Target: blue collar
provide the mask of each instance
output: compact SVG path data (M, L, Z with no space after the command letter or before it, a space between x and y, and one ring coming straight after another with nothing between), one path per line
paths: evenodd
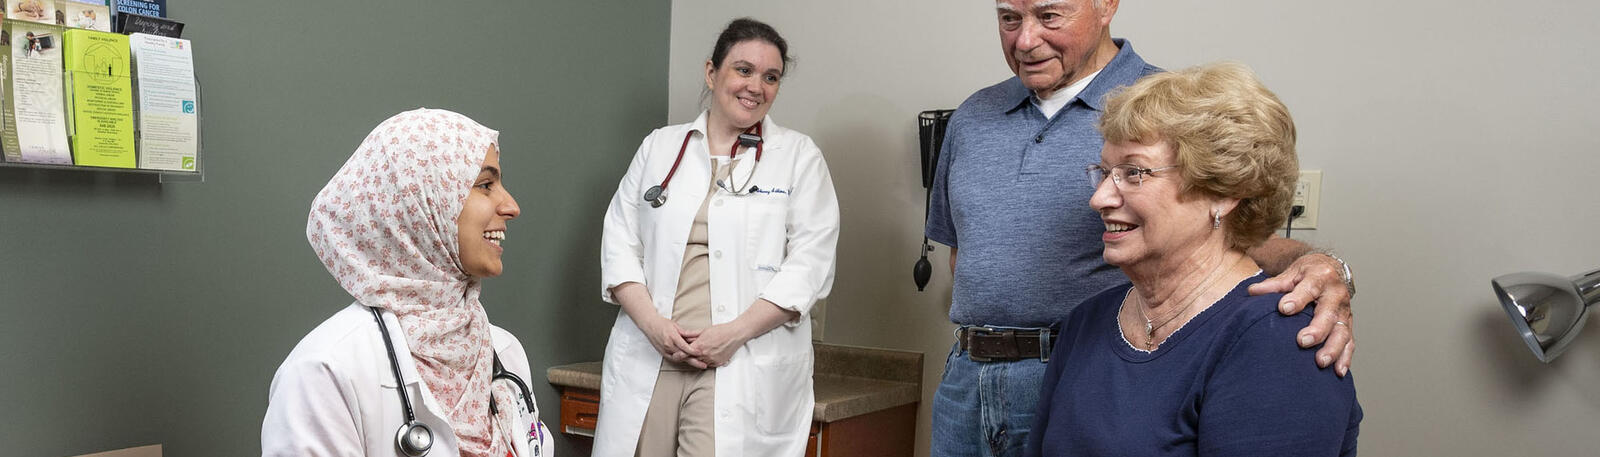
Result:
M1105 95L1131 81L1137 80L1141 76L1148 65L1134 50L1130 42L1121 38L1113 38L1113 43L1120 49L1114 57L1075 98L1096 111L1103 111ZM1006 96L1017 101L1006 113L1010 113L1029 105L1033 92L1022 84L1019 78L1015 76L1006 81Z

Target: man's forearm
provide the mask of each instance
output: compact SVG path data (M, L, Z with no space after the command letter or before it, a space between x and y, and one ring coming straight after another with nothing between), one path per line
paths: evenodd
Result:
M1274 235L1262 244L1248 250L1247 254L1261 267L1268 276L1275 276L1285 271L1298 258L1312 252L1313 248L1308 244L1295 240Z

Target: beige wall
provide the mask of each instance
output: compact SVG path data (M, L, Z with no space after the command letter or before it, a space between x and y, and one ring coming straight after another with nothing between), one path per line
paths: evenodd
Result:
M1600 98L1598 53L1600 4L1584 2L1465 2L1441 1L1315 3L1262 1L1126 2L1114 22L1113 35L1130 38L1147 60L1170 69L1224 58L1248 63L1286 101L1298 120L1303 168L1324 170L1320 228L1306 237L1342 251L1359 276L1357 386L1367 414L1361 441L1364 455L1589 455L1600 441L1593 431L1600 422L1600 331L1593 323L1561 360L1540 365L1516 339L1490 294L1490 277L1530 268L1568 275L1600 265L1600 201L1594 176L1600 168ZM1010 75L1000 53L989 2L980 0L675 1L672 9L669 120L687 123L698 111L702 65L716 34L730 18L748 15L773 23L790 41L795 65L771 114L779 123L812 135L827 156L841 197L843 218L837 282L827 315L827 341L923 351L927 354L919 455L926 455L927 408L951 339L945 315L950 285L943 247L935 253L936 274L928 292L916 293L908 275L920 241L923 195L916 168L915 115L920 110L953 107L973 91Z

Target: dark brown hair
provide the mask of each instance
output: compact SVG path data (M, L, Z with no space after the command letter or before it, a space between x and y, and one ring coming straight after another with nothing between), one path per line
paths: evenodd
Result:
M787 71L787 67L792 61L787 54L787 43L771 26L765 23L747 17L732 20L719 35L714 47L711 59L714 68L720 68L730 49L735 45L746 41L757 40L766 42L776 47L784 64L784 70Z

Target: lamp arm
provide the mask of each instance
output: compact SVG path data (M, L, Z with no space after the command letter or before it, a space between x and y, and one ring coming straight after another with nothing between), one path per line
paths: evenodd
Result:
M1600 302L1600 269L1573 276L1572 281L1584 303L1588 305L1593 305Z

